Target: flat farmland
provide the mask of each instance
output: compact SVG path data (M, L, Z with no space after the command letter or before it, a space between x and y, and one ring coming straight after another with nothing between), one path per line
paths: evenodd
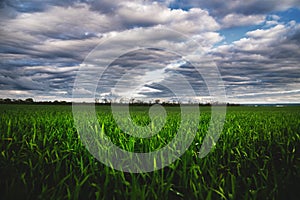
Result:
M198 156L203 139L207 132L211 115L210 107L200 107L198 130L192 144L182 156L170 165L162 169L146 173L128 173L112 169L103 164L93 157L82 143L75 127L72 112L72 107L67 105L0 105L0 199L7 199L297 199L300 195L299 187L300 179L300 107L295 106L285 107L249 107L251 106L228 107L222 134L212 151L204 159ZM97 118L102 130L118 147L131 152L150 152L161 148L171 141L180 126L180 108L175 106L166 106L166 122L163 128L153 137L143 139L130 136L123 132L114 120L110 106L96 106ZM130 106L130 115L135 124L142 126L152 123L148 114L149 106Z

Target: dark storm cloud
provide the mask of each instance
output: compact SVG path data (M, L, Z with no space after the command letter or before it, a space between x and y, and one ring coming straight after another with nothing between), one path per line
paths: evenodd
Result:
M297 42L295 43L300 44L300 31L298 32L297 32L291 35L290 38L291 42Z
M146 85L144 86L155 90L157 91L155 92L142 92L141 94L148 96L150 98L169 98L175 96L175 95L169 88L165 87L162 85L158 83L153 83L150 85Z
M190 98L191 91L181 82L182 78L187 81L193 92L198 96L203 95L208 96L208 91L204 80L198 71L189 63L180 61L182 58L177 55L158 49L151 49L139 50L128 53L120 57L109 66L102 75L98 84L98 93L103 94L105 93L110 94L116 91L123 92L127 90L132 90L134 94L138 96L140 95L147 98L165 98L169 97L186 98L184 97ZM181 91L180 94L176 93L169 88L176 87L177 91ZM153 73L149 80L149 73ZM126 96L130 94L125 92Z
M36 1L32 0L28 1L18 0L5 0L2 2L2 6L8 6L14 8L16 11L21 12L39 12L44 10L47 4L46 3L48 2L40 1Z
M62 68L56 69L57 72L50 68L45 70L45 67L27 67L24 69L6 70L0 69L0 85L3 85L3 88L7 89L16 90L35 90L46 91L50 89L60 88L66 88L71 86L73 82L75 75L74 68L68 69L70 68Z
M175 77L173 76L169 76L172 77L161 82L149 84L148 86L147 84L144 86L155 90L152 92L141 92L141 94L153 99L156 98L167 98L169 99L174 98L181 99L190 98L194 98L194 96L188 96L186 95L190 93L190 91L186 91L186 87L183 86L175 83L181 82ZM196 80L186 76L182 76L192 85L190 85L192 89L196 96L209 96L209 92L207 88L207 87L203 81ZM171 89L163 85L165 85L170 86L175 84L177 89L181 91L180 95L175 93Z
M90 1L82 0L83 1L77 0L31 0L3 0L0 5L1 5L0 8L10 7L15 9L18 12L32 13L33 12L40 12L44 11L51 6L60 6L65 7L74 5L75 3L84 2L88 2Z
M40 82L35 81L31 78L25 77L18 77L12 76L0 75L0 85L2 85L5 89L14 90L43 90L44 88L44 86L39 83Z
M124 55L122 55L111 64L111 65L120 66L125 70L125 68L132 68L139 65L155 63L165 64L169 63L170 60L175 60L181 58L177 55L175 55L169 52L167 52L161 49L149 48L145 49L143 49L130 52L129 52Z
M147 72L159 69L163 66L167 65L171 60L175 60L180 58L179 56L159 49L150 48L148 49L142 49L126 53L126 54L122 55L111 63L106 69L100 78L98 85L98 92L103 93L111 92L111 89L114 88L117 83L122 79L122 84L124 87L128 87L136 85L139 80L139 77L143 77ZM152 78L155 79L155 77Z

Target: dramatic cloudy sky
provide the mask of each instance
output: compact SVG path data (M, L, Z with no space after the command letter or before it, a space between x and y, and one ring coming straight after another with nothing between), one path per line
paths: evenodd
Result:
M160 0L156 1L138 0L64 0L1 0L0 7L0 98L26 98L31 97L37 100L72 100L72 92L76 93L75 98L91 97L124 99L133 97L144 99L178 99L205 101L213 99L210 94L223 94L217 91L224 85L228 102L257 103L271 103L282 102L289 103L300 102L300 0L246 0L230 0L226 1L216 0ZM81 81L74 85L77 72L81 73ZM220 74L218 78L217 68Z

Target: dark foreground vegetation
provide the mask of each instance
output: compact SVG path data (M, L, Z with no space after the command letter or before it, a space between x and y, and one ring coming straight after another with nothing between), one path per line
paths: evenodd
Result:
M229 107L223 132L214 150L203 159L198 158L198 152L207 130L210 118L210 107L200 107L201 113L198 132L192 144L183 156L168 167L150 173L134 174L114 170L104 165L91 156L82 143L74 127L71 106L65 105L20 105L2 104L0 108L0 199L299 199L300 167L300 107ZM169 142L177 131L180 120L180 111L177 106L167 107L167 122L161 132L149 139L140 139L128 136L119 129L114 120L109 106L96 106L98 118L105 132L117 146L128 151L138 151L142 148L151 150L160 148ZM131 107L131 115L136 124L149 124L148 107L144 107Z

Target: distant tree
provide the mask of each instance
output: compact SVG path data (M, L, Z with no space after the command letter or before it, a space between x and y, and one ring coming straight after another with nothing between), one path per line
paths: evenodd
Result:
M142 100L138 100L140 99L136 100L137 105L138 104L142 104L143 103Z
M130 100L130 104L133 104L135 100L135 98L131 98Z
M160 99L155 99L155 103L158 104L160 103Z
M104 98L102 99L105 104L109 103L108 102L108 99L106 98Z
M3 102L7 103L11 103L11 99L9 98L7 98L3 100L5 101Z
M123 99L125 98L120 98L119 101L120 104L123 104L125 100Z
M28 98L24 100L26 101L24 102L29 103L33 103L35 101L31 98Z

